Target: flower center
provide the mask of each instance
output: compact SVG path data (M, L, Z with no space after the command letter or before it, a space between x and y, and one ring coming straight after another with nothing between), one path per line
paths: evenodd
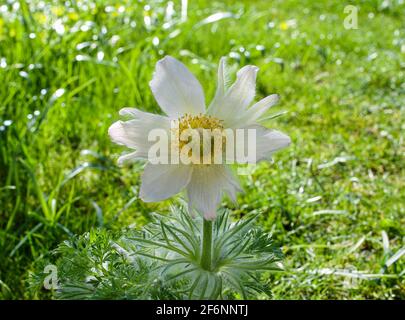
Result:
M187 114L180 118L179 119L179 125L180 133L186 129L207 129L211 130L218 129L223 130L224 128L221 120L211 116L201 114L196 116L192 116Z
M187 161L192 164L210 164L217 163L220 155L222 156L226 140L224 133L223 121L212 116L201 114L194 116L186 114L176 121L176 129L174 145L178 149L181 159Z

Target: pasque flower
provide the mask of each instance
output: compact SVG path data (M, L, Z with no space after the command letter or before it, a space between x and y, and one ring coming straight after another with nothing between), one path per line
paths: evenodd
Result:
M278 95L271 95L252 105L255 94L257 67L253 66L246 66L239 70L235 83L228 88L228 79L224 57L220 62L218 72L218 82L215 95L210 105L206 107L203 90L199 82L182 63L168 55L158 62L150 86L155 98L165 115L160 115L144 112L134 108L125 108L120 111L120 115L132 117L127 121L118 121L112 124L109 130L109 135L114 142L135 150L118 158L119 165L125 161L139 159L148 160L143 173L140 191L140 198L146 202L152 202L164 200L186 188L190 211L196 210L208 220L215 220L217 207L225 192L233 200L240 188L237 180L226 163L218 164L183 163L151 164L149 150L155 142L148 139L149 131L159 128L171 133L173 121L181 128L220 130L229 129L256 129L255 146L246 146L255 149L255 160L259 161L267 158L274 152L290 144L290 138L279 131L271 130L259 125L258 121L268 109L278 101ZM236 157L236 163L240 160Z

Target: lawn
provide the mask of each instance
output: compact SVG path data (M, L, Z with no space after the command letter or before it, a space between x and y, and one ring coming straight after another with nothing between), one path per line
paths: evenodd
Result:
M292 146L274 155L274 162L262 162L240 178L245 193L238 196L237 205L225 199L222 206L230 209L235 219L252 212L261 212L258 223L271 232L284 253L285 271L269 275L274 299L405 299L404 265L405 183L404 139L405 123L405 3L401 0L385 1L369 0L350 2L358 8L358 29L346 29L344 25L346 3L338 1L266 1L188 1L187 12L180 1L81 1L8 1L0 5L0 199L0 299L24 299L47 297L47 291L29 291L28 277L42 258L53 260L50 252L62 241L96 228L117 230L130 225L141 226L148 222L152 211L164 213L183 196L160 203L144 203L138 197L142 163L117 167L116 160L125 149L112 143L107 133L108 127L119 118L118 110L129 105L150 112L161 112L151 93L149 86L156 62L167 54L175 57L188 66L201 82L209 102L215 91L217 62L225 55L234 71L248 63L259 67L256 100L275 92L281 96L279 104L271 109L266 125L287 133L292 139Z

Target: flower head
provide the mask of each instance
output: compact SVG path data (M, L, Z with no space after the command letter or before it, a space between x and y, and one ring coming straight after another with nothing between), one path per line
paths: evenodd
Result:
M267 158L274 152L290 144L290 138L283 133L260 126L257 122L267 110L278 101L278 95L271 95L252 105L255 94L256 75L259 68L252 66L246 66L239 70L235 83L228 88L227 84L228 80L224 57L220 62L218 72L218 86L213 100L207 109L202 88L199 82L182 63L168 55L158 62L150 86L157 102L166 115L158 115L144 112L134 108L123 108L119 115L130 116L132 120L115 122L109 129L109 135L114 142L135 150L117 159L119 163L129 160L140 159L147 160L141 183L140 196L143 201L152 202L164 200L186 188L190 211L196 210L209 220L215 219L217 207L225 192L234 201L237 193L240 189L239 184L229 168L228 163L242 163L259 161ZM156 136L151 134L155 130L165 133L169 140L164 150L160 144L159 152L153 153L156 148ZM247 135L254 138L245 141ZM246 152L254 156L246 158ZM167 162L161 161L164 155Z

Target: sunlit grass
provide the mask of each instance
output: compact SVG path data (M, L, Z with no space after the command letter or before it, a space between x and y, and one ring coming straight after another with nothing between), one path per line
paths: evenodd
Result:
M280 93L281 101L271 113L288 112L282 116L268 121L268 125L286 132L293 138L292 146L276 155L273 164L260 164L250 176L240 176L245 190L237 206L225 202L237 216L257 211L262 212L260 222L284 248L286 272L272 276L274 298L324 298L404 298L404 260L400 258L391 264L386 262L404 247L405 199L403 123L405 94L404 79L405 32L403 19L405 6L394 0L387 8L379 1L359 2L359 30L346 30L343 26L345 4L314 1L201 1L189 2L187 14L182 14L180 2L152 1L110 1L107 7L92 1L72 1L68 7L63 1L10 1L0 6L0 193L0 298L32 298L25 281L36 262L72 234L80 234L96 227L119 229L132 223L143 224L149 220L150 211L166 212L170 203L146 204L137 199L142 163L118 169L116 160L123 149L112 144L107 135L107 129L118 117L117 111L124 106L136 106L145 110L160 112L148 86L156 61L167 54L182 60L199 78L210 100L215 89L216 64L221 56L228 56L229 64L235 69L246 64L259 65L257 99L272 93Z

